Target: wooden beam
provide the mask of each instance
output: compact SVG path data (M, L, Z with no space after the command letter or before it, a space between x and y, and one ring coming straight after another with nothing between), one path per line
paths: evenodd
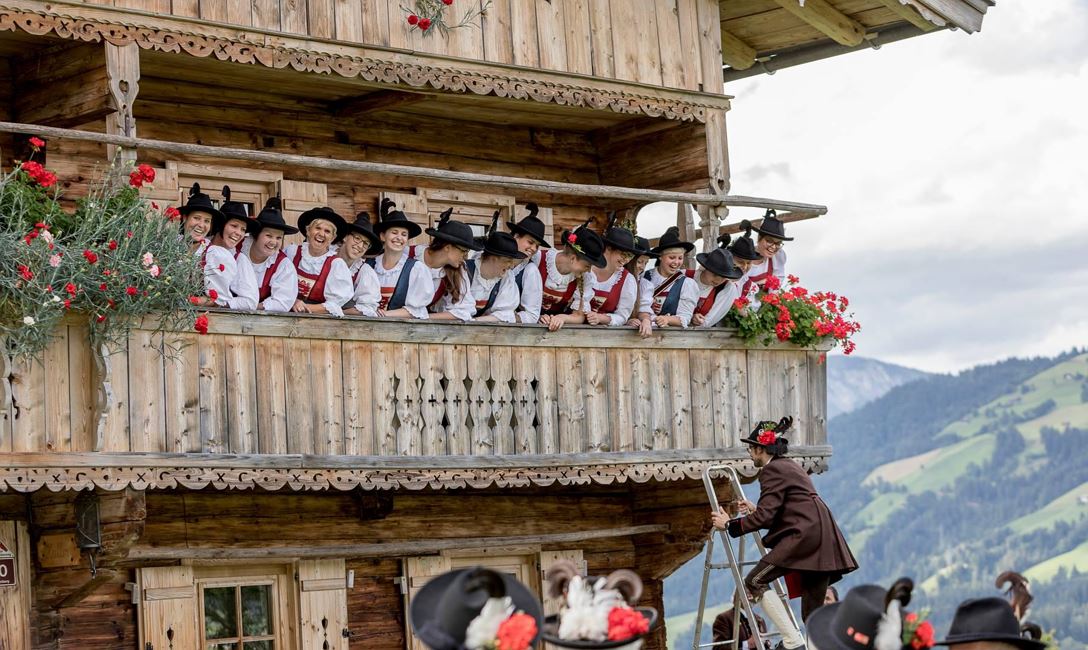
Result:
M776 217L784 223L789 223L818 218L820 214L800 212L792 212L779 215ZM743 231L739 223L734 223L721 226L719 230L719 236L725 234L735 234ZM762 224L763 218L749 220L755 229Z
M963 0L912 0L912 4L916 5L920 10L925 7L942 17L948 20L958 27L970 33L976 32L981 29L984 13Z
M22 133L42 137L96 142L134 148L194 156L262 162L277 165L425 179L490 188L500 187L510 192L545 192L558 195L592 197L598 200L621 199L647 203L660 201L770 209L826 212L826 206L758 197L724 194L706 194L563 182L465 172L364 161L350 161L227 147L219 147L122 136L9 122L0 122L0 132Z
M205 548L179 547L150 547L134 548L129 554L128 559L142 561L282 558L318 558L399 557L436 554L444 551L519 546L537 546L576 543L595 540L668 532L671 526L665 524L648 524L644 525L591 530L567 533L498 537L479 537L413 540L405 542L373 543L321 546L293 546L250 548L227 547Z
M67 595L59 599L52 604L51 609L56 610L74 606L96 591L99 586L116 578L118 574L117 570L107 569L99 569L95 576L90 578Z
M922 16L913 5L908 6L903 0L880 0L881 3L900 17L925 32L931 31L939 27Z
M757 54L756 50L739 38L722 28L721 32L722 52L723 62L734 69L743 70L750 68L755 62Z
M113 135L136 136L136 126L133 114L133 106L139 90L140 70L140 48L135 42L120 46L104 42L107 79L111 107L117 110L106 118L106 132ZM135 161L137 152L133 149L122 149L122 160ZM106 150L110 161L116 158L116 147L111 146Z
M412 93L393 90L382 90L355 97L346 98L330 103L330 110L336 117L356 117L377 112L385 111L431 99L436 95L425 93Z
M838 10L826 0L804 0L803 7L800 0L775 0L778 5L842 45L853 46L858 45L863 41L866 31L863 26Z

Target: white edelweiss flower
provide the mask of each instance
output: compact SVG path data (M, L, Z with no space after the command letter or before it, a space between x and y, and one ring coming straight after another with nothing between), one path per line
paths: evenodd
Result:
M23 319L23 323L26 325L34 325L36 321L33 317L29 316L25 316Z

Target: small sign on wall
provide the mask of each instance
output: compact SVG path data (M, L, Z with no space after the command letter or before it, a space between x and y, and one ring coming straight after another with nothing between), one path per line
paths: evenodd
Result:
M15 556L0 542L0 587L9 587L16 586L17 582L17 576Z

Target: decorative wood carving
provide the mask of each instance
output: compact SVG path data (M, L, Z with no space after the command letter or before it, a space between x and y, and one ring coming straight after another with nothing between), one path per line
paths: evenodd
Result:
M119 46L135 43L139 48L170 53L182 53L201 58L212 57L225 61L324 74L333 74L383 84L401 84L417 88L428 87L447 92L466 93L581 107L684 121L704 121L707 109L721 109L728 106L727 98L718 98L701 102L691 96L664 97L559 82L554 79L543 80L517 76L497 67L485 71L436 66L408 60L389 60L310 50L282 45L283 39L268 39L259 34L235 33L232 38L166 29L145 24L107 22L103 19L58 14L59 5L46 5L33 11L8 5L0 5L0 31L21 31L38 36L53 34L62 38L93 42L106 42ZM130 21L141 17L125 16Z
M530 466L434 468L375 467L364 469L306 469L290 468L202 466L179 464L175 467L122 466L104 467L0 467L0 490L31 492L44 488L53 491L94 489L116 490L131 488L136 490L184 488L197 490L209 487L219 489L314 490L464 489L480 489L492 486L507 488L531 486L609 484L617 483L698 479L706 467L725 463L735 465L743 474L750 475L754 472L750 462L734 460L703 460L635 464L602 462L575 466L537 467ZM795 456L807 471L816 472L826 470L826 455Z

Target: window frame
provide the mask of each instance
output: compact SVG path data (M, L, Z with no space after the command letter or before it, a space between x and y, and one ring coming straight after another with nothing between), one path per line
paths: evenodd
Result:
M197 602L197 630L202 649L210 643L236 643L239 650L244 650L246 642L272 640L275 650L295 650L297 630L292 621L298 620L298 608L295 596L294 569L292 564L276 565L216 565L194 565L194 580ZM239 616L237 637L221 639L207 639L205 635L205 604L204 589L212 588L235 587L235 602ZM243 635L241 612L241 587L256 586L270 585L272 635Z

